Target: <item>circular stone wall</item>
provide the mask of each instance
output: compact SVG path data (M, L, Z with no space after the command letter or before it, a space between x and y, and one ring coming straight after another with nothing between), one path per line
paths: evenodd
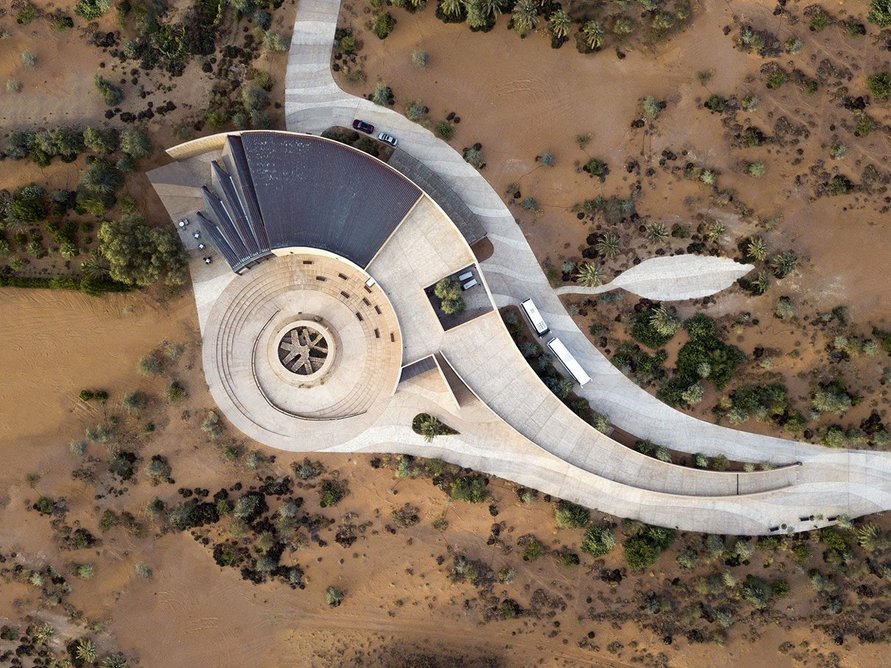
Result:
M401 371L402 345L397 318L385 294L364 271L345 261L321 253L303 252L269 259L237 277L226 287L210 313L204 334L204 363L211 392L225 413L246 434L281 441L295 441L303 431L317 442L336 444L350 439L372 424L392 396Z

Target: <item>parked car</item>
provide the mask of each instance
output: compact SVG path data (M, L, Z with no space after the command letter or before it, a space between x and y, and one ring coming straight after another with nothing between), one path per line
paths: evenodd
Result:
M398 143L398 141L395 137L384 132L378 133L378 139L391 145L395 147Z
M374 133L374 126L371 124L366 122L359 119L357 119L352 122L352 127L357 130L370 134Z

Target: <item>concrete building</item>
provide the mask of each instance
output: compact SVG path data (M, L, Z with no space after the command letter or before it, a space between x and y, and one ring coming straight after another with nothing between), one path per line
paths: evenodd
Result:
M421 163L395 155L389 164L338 142L307 134L255 131L213 135L169 149L175 161L148 174L191 254L190 267L203 342L204 369L210 390L225 417L249 437L276 448L294 451L393 452L439 458L491 473L612 514L676 528L724 533L753 534L803 530L825 525L841 515L855 516L891 508L891 469L888 458L866 453L812 450L804 460L791 457L772 470L755 472L704 471L661 462L623 446L584 422L545 386L518 350L499 314L483 267L469 245L484 236L486 230L446 184ZM468 274L464 313L458 319L444 316L430 292L439 280ZM460 433L427 442L411 430L412 419L420 412L432 413ZM206 239L210 249L196 249Z

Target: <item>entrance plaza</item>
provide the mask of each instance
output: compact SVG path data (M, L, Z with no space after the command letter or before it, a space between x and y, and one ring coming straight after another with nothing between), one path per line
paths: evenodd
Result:
M187 248L203 345L203 363L208 386L223 415L248 437L273 447L296 452L390 452L437 458L499 476L608 513L681 529L736 534L761 534L803 530L891 507L891 464L883 453L831 450L795 443L749 461L774 460L776 469L748 473L707 471L660 462L619 444L578 417L544 385L519 352L496 308L533 296L555 333L565 340L593 379L583 394L605 382L588 359L597 349L562 330L569 319L552 290L545 295L536 278L541 273L529 249L486 226L484 216L471 220L473 206L462 206L460 230L443 208L455 209L460 190L416 160L383 162L343 144L305 133L247 131L213 135L169 149L173 162L148 174L173 221L189 221L178 229ZM444 324L428 292L439 280L470 271L478 283L465 294L473 309L456 324ZM411 430L412 419L420 412L432 414L459 432L427 442ZM392 164L408 164L438 189L438 202ZM467 240L477 241L482 229L496 249L491 258L478 262ZM634 412L634 396L671 410L637 389L609 394ZM720 430L725 441L751 442L752 435L700 424ZM512 253L514 279L496 263ZM700 437L694 427L685 431L694 450ZM490 266L496 272L497 296L490 289ZM784 441L760 437L766 446Z

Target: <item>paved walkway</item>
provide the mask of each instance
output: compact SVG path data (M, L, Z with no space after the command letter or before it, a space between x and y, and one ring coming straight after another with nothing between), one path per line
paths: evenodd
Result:
M721 532L762 533L773 523L787 524L789 529L802 530L826 522L817 514L842 512L854 516L891 508L891 456L884 453L834 450L728 429L692 418L661 403L619 372L588 340L571 319L548 282L513 216L489 184L446 143L393 111L341 91L330 74L330 59L339 6L331 0L300 0L286 78L286 114L288 130L319 133L332 125L348 125L358 116L399 137L400 147L432 169L459 195L484 226L495 253L480 265L496 305L504 306L532 296L550 326L594 379L582 389L582 394L622 429L681 451L722 454L739 461L803 462L781 488L740 497L724 495L714 487L701 490L707 497L658 493L643 479L636 488L626 482L591 475L573 451L563 452L563 436L576 425L562 424L563 431L546 429L518 419L512 408L487 382L487 373L496 374L500 369L460 361L474 351L461 348L461 339L444 341L445 353L453 346L451 362L467 383L507 424L472 422L460 425L462 446L443 453L444 458L494 473L616 514L683 528ZM396 425L408 425L415 406L392 402L393 415L368 432L337 449L391 450L436 456L440 447L419 448L410 435ZM660 288L659 279L678 288L658 298L689 297L694 281L659 264L666 273L639 271L638 283ZM520 433L522 447L502 441L505 452L484 454L497 443L494 432ZM713 275L730 281L723 267ZM545 436L548 453L535 444ZM573 430L570 445L581 438ZM460 422L467 418L453 414L450 418Z
M680 255L665 257L656 257L645 260L620 274L610 283L594 287L568 285L554 289L557 295L579 294L586 295L600 294L620 288L644 298L662 301L675 301L709 296L728 288L737 280L752 270L752 265L738 263L729 258L693 255Z

